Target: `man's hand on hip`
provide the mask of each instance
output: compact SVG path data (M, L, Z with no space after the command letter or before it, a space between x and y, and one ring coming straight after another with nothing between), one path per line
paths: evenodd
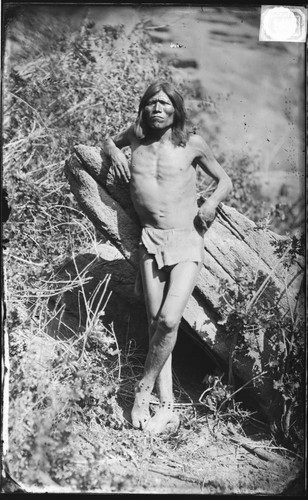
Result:
M206 230L214 219L216 214L216 210L217 206L216 203L209 201L211 200L206 200L200 208L195 218L194 222L196 227L202 230Z

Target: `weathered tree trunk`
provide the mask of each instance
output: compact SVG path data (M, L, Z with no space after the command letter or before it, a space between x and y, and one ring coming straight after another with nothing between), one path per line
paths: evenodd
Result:
M182 324L197 336L228 366L232 361L238 335L230 335L225 326L232 308L228 306L228 300L231 296L230 290L241 290L241 280L252 280L262 276L264 283L262 294L272 305L275 300L276 307L280 308L282 316L290 314L298 308L299 294L303 276L302 263L294 264L287 272L281 261L274 252L274 246L282 237L266 229L260 229L250 220L234 209L222 204L217 210L217 216L203 238L206 256L197 284L184 312ZM80 145L75 147L75 153L66 161L65 170L71 189L81 208L97 228L118 250L126 260L126 272L122 280L123 291L128 275L131 288L131 277L137 273L138 265L138 246L141 229L129 195L129 186L116 180L107 159L98 148ZM265 414L271 414L278 393L273 388L272 381L265 379L253 388L254 394ZM234 373L246 384L256 376L254 361L250 357L239 352L232 368ZM259 371L265 368L271 352L269 339L265 338L259 347L260 353ZM100 270L105 273L103 265ZM223 288L222 283L228 284ZM141 299L135 298L136 303Z

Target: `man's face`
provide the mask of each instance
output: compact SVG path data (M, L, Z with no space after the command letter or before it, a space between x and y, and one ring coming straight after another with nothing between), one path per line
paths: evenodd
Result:
M168 96L162 91L160 91L150 98L145 107L144 110L146 121L149 127L154 129L159 130L169 127L173 124L174 116L174 108L172 103Z

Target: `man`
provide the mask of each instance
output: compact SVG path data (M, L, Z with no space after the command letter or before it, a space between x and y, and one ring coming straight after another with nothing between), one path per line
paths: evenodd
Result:
M186 112L182 97L171 84L164 82L154 82L146 91L140 102L137 121L113 138L108 137L103 144L103 150L110 158L116 173L130 183L131 198L141 223L142 231L140 246L140 268L149 326L150 342L142 379L135 387L135 399L131 415L133 426L154 434L162 432L170 422L177 421L173 409L172 367L171 362L179 325L187 302L194 288L203 261L204 245L203 236L208 224L213 221L217 206L228 195L232 188L231 180L216 160L204 140L198 135L188 134L186 130ZM217 182L216 190L198 210L195 168L198 165ZM155 382L160 402L157 412L150 419L149 402ZM120 149L127 146L131 148L131 166Z

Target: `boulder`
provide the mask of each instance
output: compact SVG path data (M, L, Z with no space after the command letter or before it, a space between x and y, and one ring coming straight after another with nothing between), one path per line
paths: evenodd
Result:
M221 203L217 210L217 216L203 237L206 257L195 288L184 311L181 327L197 338L205 347L243 386L248 387L261 410L270 419L280 396L269 377L265 377L267 364L273 352L270 338L255 335L259 357L257 361L237 347L239 336L245 342L245 332L232 332L228 326L234 310L236 299L247 282L259 283L246 304L249 315L249 307L261 299L279 310L282 317L290 315L297 318L303 302L303 262L299 256L287 268L282 257L277 255L276 248L285 238L253 222L233 208ZM107 157L99 148L79 144L65 163L65 172L72 191L80 207L104 237L117 256L106 263L103 257L97 254L80 256L78 265L85 266L91 259L95 260L93 274L95 278L88 290L90 295L99 281L103 281L107 274L111 275L110 286L119 308L117 297L121 297L122 316L129 315L132 310L136 311L133 329L136 336L142 343L146 321L142 296L134 295L134 283L138 270L138 246L141 229L130 198L128 185L116 179ZM119 311L116 307L114 317L119 317ZM82 317L86 311L80 311Z

